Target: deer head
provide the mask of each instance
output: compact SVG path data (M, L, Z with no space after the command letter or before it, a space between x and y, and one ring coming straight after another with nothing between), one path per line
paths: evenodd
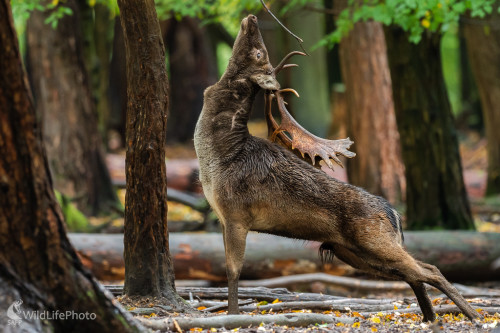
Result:
M305 53L296 51L289 53L274 69L270 62L267 50L258 27L258 21L256 16L250 15L242 20L240 30L234 44L231 58L223 78L231 82L251 82L256 91L260 88L266 90L266 116L271 140L280 142L291 150L298 152L298 156L314 165L322 159L333 170L333 164L331 160L342 166L341 162L336 156L343 155L350 158L356 155L346 149L353 143L349 138L341 140L326 140L315 136L299 125L287 111L282 95L283 92L293 92L298 95L293 89L280 89L280 85L276 79L276 75L283 69L298 66L294 64L287 64L288 59L295 55L305 56ZM275 95L281 118L281 125L277 123L272 116L271 101Z
M250 15L242 20L240 30L236 38L230 60L224 76L231 80L239 80L249 78L253 84L265 90L278 90L280 86L275 76L273 68L269 61L268 53L258 27L258 21L255 15Z

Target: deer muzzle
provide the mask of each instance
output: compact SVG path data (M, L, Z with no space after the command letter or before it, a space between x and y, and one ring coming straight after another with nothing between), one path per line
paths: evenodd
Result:
M266 90L275 91L280 89L280 85L279 83L274 76L266 74L256 74L252 76L251 77L251 81L259 85L262 89Z

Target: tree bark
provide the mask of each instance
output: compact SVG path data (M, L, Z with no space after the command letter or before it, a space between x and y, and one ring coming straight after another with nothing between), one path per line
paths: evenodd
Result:
M478 87L482 108L487 140L488 166L487 184L486 195L493 195L500 194L500 113L498 109L500 102L500 17L496 6L491 14L483 19L473 19L464 17L463 21L464 25L463 29L466 40L470 63Z
M409 229L474 229L463 179L456 132L442 73L440 54L440 34L424 33L419 44L409 43L408 36L401 28L391 26L386 29L387 49L393 87L393 95L396 113L396 118L401 139L402 150L406 179L407 224Z
M381 24L377 22L361 22L355 24L353 29L340 43L340 60L343 79L346 87L347 103L347 135L353 139L355 143L356 158L347 162L347 170L350 183L364 188L370 192L384 197L394 204L400 201L405 191L404 165L401 158L399 134L397 127L392 96L392 87L386 50L384 32ZM346 0L344 8L348 5Z
M0 143L0 194L0 285L1 293L0 312L5 313L10 306L11 312L14 301L22 301L22 311L53 311L97 314L95 320L56 319L52 320L29 319L19 312L20 326L10 326L7 316L0 318L0 331L12 330L70 332L113 332L140 331L123 310L114 306L111 298L105 295L99 284L82 265L66 236L63 219L59 206L55 200L41 133L26 76L23 70L11 13L10 0L1 0L0 7L0 43L2 50L0 54Z
M168 81L165 63L165 52L158 20L153 0L135 1L118 0L124 37L127 63L127 133L126 176L127 182L124 237L125 281L125 293L129 296L144 296L163 297L176 308L181 309L185 306L175 290L173 267L169 251L167 221L167 189L165 161L165 137L167 122L168 96Z
M113 189L108 171L104 162L101 138L98 131L97 117L90 90L89 81L83 58L79 11L75 0L68 0L63 5L73 9L73 15L60 18L56 29L44 23L50 12L34 11L29 19L26 32L28 49L27 64L36 104L37 112L42 118L44 139L55 188L72 199L79 209L88 215L96 215L101 212L108 211L119 203L117 197Z

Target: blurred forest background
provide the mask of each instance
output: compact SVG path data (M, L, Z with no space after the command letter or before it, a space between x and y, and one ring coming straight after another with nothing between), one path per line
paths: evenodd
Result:
M124 269L139 272L134 284L153 291L136 295L161 296L184 305L175 290L173 267L177 286L216 287L227 284L223 243L217 219L203 196L193 144L193 132L203 104L203 90L216 82L226 68L241 17L255 13L273 65L290 52L304 48L310 56L294 59L300 67L287 70L278 78L282 87L295 88L302 97L287 96L288 107L299 123L316 135L331 139L351 137L356 158L342 161L347 168L332 171L323 166L326 173L388 199L404 217L405 249L419 260L436 265L446 278L456 281L481 281L483 287L498 287L500 272L500 81L500 0L273 0L266 3L286 26L305 41L301 45L271 17L257 0L165 0L136 2L119 0L123 22L115 0L0 0L0 49L0 287L6 295L0 303L0 312L11 310L19 298L32 309L69 309L84 313L99 308L98 320L86 324L115 333L127 321L102 291L94 276L107 286L116 295L135 295ZM248 287L290 287L325 294L366 296L373 292L411 291L394 281L371 283L357 277L368 277L336 259L326 264L317 257L319 244L253 233L248 236L241 285ZM263 96L257 96L249 126L251 134L267 137ZM498 293L461 286L461 293L498 297ZM74 323L64 320L55 323L63 331L72 330ZM163 139L164 107L169 107L166 135Z
M279 78L282 86L297 89L302 98L289 98L290 109L301 124L316 135L329 138L351 137L355 143L352 149L357 156L331 175L385 197L405 215L406 228L416 230L439 229L478 229L498 232L500 223L500 110L500 18L497 1L397 1L373 2L333 0L316 1L298 0L286 1L274 0L267 4L292 31L304 39L304 47L310 55L297 60L300 68L288 71ZM124 159L126 146L125 123L127 96L124 40L117 3L112 0L20 0L12 2L15 24L38 115L43 125L43 137L57 195L71 231L122 231L125 176ZM183 223L168 223L174 230L213 230L218 227L203 201L192 140L194 128L203 104L203 90L218 80L228 61L240 18L247 13L256 13L273 65L290 51L300 49L296 40L277 24L257 1L187 1L161 0L156 3L165 46L169 83L169 114L167 137L167 168L170 203L169 220ZM253 134L265 137L267 133L263 110L263 98L258 96L249 127Z

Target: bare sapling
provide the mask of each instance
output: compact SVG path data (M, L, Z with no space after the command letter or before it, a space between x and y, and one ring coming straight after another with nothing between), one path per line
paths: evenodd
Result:
M404 248L400 216L385 199L371 194L360 188L338 181L312 165L322 159L332 168L332 161L339 163L338 154L353 158L354 154L347 150L353 142L348 139L330 141L313 136L295 122L286 109L283 94L293 90L281 88L275 77L281 69L295 65L286 63L287 59L302 52L291 52L275 69L271 64L254 15L243 18L226 71L219 82L207 88L204 94L204 106L195 130L195 147L200 163L200 177L205 195L222 224L227 269L229 314L238 314L238 280L243 264L247 233L253 231L287 237L321 242L320 254L327 259L335 256L354 267L386 278L406 281L414 291L426 321L434 321L435 314L424 284L432 285L444 293L471 319L478 318L478 314L452 285L447 281L436 267L416 260ZM271 141L251 136L247 124L256 94L261 89L266 90L266 111ZM282 123L278 124L271 114L272 98L277 101Z

